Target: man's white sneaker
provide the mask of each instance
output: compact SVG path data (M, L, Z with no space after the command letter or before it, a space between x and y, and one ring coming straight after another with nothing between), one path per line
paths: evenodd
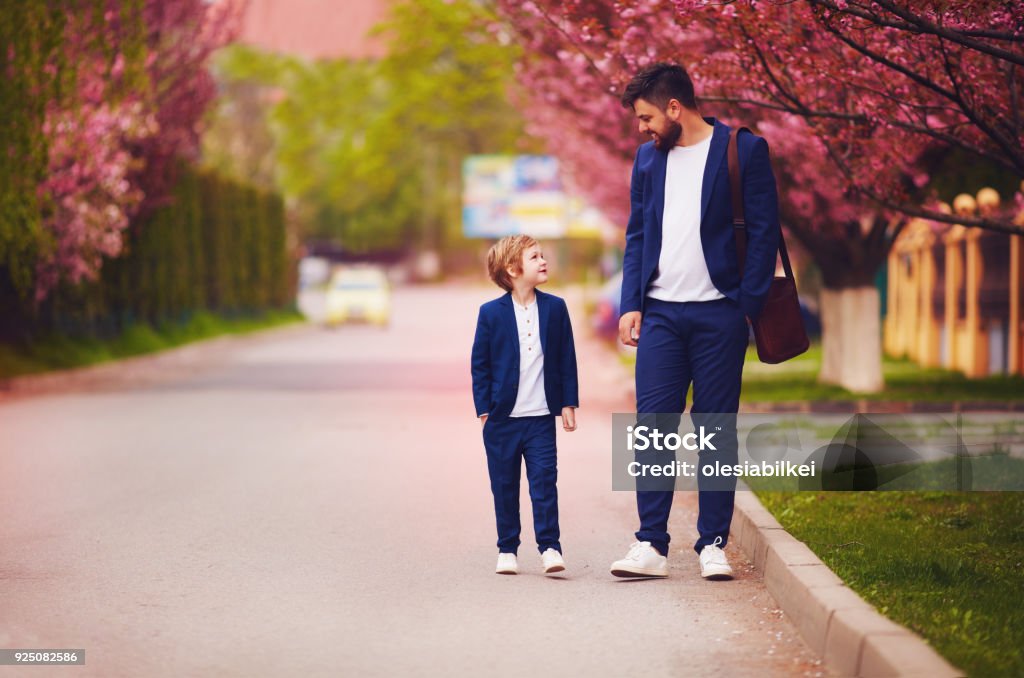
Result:
M659 553L650 543L645 541L633 543L624 559L616 561L611 565L611 574L620 577L668 577L667 558Z
M732 569L723 550L719 546L723 541L721 537L716 537L714 544L705 546L700 553L699 558L701 569L701 576L706 579L713 580L725 580L732 579Z
M561 553L551 547L541 554L542 563L545 574L557 573L565 570L565 563Z
M512 553L499 553L497 562L496 571L497 574L518 574L518 567L516 554Z

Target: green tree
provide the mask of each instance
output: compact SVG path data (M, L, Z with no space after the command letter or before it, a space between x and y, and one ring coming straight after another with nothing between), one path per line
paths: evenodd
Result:
M254 168L267 167L266 155L273 155L273 181L288 199L306 236L334 238L351 251L366 251L409 247L456 247L460 228L461 164L465 154L537 151L536 143L524 138L522 115L510 101L518 49L491 28L495 25L487 7L471 1L405 0L394 4L387 20L377 30L390 49L380 61L350 60L306 61L238 46L226 50L217 67L228 94L213 122L207 145L208 162L239 177L252 180ZM268 135L274 141L239 153L235 123L241 123L257 141ZM263 118L252 112L263 107Z
M465 155L487 153L542 152L541 143L525 135L523 114L510 102L516 98L515 64L521 55L484 3L471 1L421 0L396 4L389 19L378 29L389 43L388 56L379 64L383 79L392 86L388 116L380 121L385 129L402 129L404 134L381 139L391 147L391 156L406 152L411 173L421 179L419 229L423 246L453 248L461 239L461 165Z

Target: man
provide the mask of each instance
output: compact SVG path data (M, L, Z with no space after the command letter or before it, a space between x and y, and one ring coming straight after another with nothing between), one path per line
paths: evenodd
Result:
M677 428L689 388L693 384L692 417L721 428L716 452L700 453L700 463L736 463L735 414L738 410L743 363L749 334L746 318L758 317L774 273L779 235L777 193L766 140L744 131L737 138L743 185L747 248L744 270L740 275L733 227L727 154L731 128L712 118L702 118L697 109L693 84L683 66L660 63L643 68L630 82L621 98L624 107L633 109L641 131L653 140L639 147L631 176L631 212L626 232L619 332L622 343L637 347L636 379L637 413L656 415L659 427ZM640 527L626 557L612 564L611 574L624 577L667 577L668 522L673 496L672 480L637 483L637 499ZM694 546L705 579L729 579L732 573L724 552L733 511L735 480L707 478L698 472L699 491L698 539Z

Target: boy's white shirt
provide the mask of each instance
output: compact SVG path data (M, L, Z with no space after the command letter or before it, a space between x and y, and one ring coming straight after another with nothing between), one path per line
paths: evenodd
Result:
M512 300L515 314L520 351L519 387L516 402L509 417L522 417L550 415L544 388L543 373L544 367L539 324L538 301L536 297L525 309L513 296Z

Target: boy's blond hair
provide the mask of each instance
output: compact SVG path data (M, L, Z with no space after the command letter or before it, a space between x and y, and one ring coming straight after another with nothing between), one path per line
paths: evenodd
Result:
M523 272L522 264L523 254L526 249L538 245L538 241L532 237L527 235L505 236L491 247L487 255L487 267L490 278L500 287L509 293L513 287L511 277L507 271L511 267L518 275Z

